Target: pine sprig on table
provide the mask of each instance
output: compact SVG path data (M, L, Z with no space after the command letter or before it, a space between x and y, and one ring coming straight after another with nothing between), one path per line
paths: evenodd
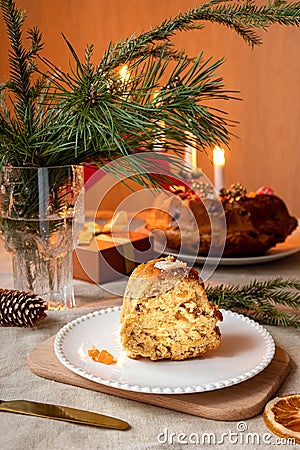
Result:
M293 279L284 279L281 277L277 277L264 281L253 280L251 283L241 286L225 285L207 286L206 290L208 298L212 303L216 304L221 308L230 310L244 315L261 323L270 325L285 326L293 326L300 329L300 312L296 312L300 309L300 281ZM277 308L277 305L281 305L295 310L295 311L284 311Z

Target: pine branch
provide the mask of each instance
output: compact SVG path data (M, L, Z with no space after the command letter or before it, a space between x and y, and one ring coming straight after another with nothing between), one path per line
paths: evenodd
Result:
M40 145L47 145L47 137L50 133L50 126L53 134L57 130L49 98L46 99L46 94L49 87L49 82L47 74L40 74L38 70L37 58L43 47L42 36L37 27L27 30L29 44L27 49L23 43L23 27L26 16L22 11L17 8L13 0L0 0L0 6L10 42L11 48L9 52L10 78L1 85L0 146L2 164L10 164L19 166L28 164L37 165L44 165L44 161L39 158Z
M125 40L120 40L115 46L111 43L99 66L101 70L109 70L132 59L140 56L141 52L147 53L149 46L154 45L161 41L167 41L178 32L188 31L192 29L202 30L205 26L198 21L206 21L219 23L232 29L240 35L247 43L253 47L262 43L261 39L256 33L255 29L261 29L265 30L274 23L278 23L282 25L294 25L298 26L300 21L300 2L290 4L283 1L275 0L273 3L269 2L267 6L257 6L250 0L233 4L231 0L213 0L198 7L196 7L167 20L158 26L137 36L134 35Z
M29 43L28 49L23 45L23 28L26 15L17 8L13 0L0 0L0 6L11 45L9 56L11 78L0 86L1 103L0 116L0 163L5 164L45 166L76 164L93 161L99 165L133 153L148 152L153 149L153 141L163 139L165 148L181 156L186 140L186 131L192 132L203 151L216 144L227 146L230 141L233 122L228 119L225 112L214 107L214 102L236 99L236 92L226 90L222 79L217 73L224 60L204 60L202 52L195 58L190 58L186 52L175 48L171 38L177 33L192 30L202 30L206 21L224 25L234 30L249 44L253 46L262 43L257 31L266 29L275 22L284 25L299 25L300 15L300 3L288 3L276 0L265 6L257 6L251 0L240 2L213 0L163 21L159 26L109 45L103 56L96 66L92 63L93 45L86 47L84 59L81 61L71 43L63 36L73 60L69 71L64 71L40 54L43 48L42 35L36 27L28 31ZM160 180L151 175L151 163L143 161L150 173L139 176L140 183L158 185ZM119 68L126 63L130 72L130 79L125 82L120 81ZM131 171L124 167L125 174ZM160 94L154 96L158 89Z
M296 311L300 309L300 281L293 279L283 279L281 276L265 281L254 280L250 283L243 286L228 286L224 285L212 286L208 286L206 290L208 299L222 308L231 310L245 315L261 323L272 325L292 326L300 328L300 313ZM283 305L295 310L294 312L280 311L276 305Z

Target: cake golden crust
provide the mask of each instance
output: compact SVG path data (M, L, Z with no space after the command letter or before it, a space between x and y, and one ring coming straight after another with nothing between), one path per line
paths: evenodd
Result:
M222 257L245 257L261 255L278 243L284 242L287 237L298 225L297 219L289 215L286 205L280 198L274 195L255 195L253 196L245 196L237 200L225 198L221 198L226 220L226 242ZM187 252L197 253L201 255L207 255L211 245L211 226L209 214L215 200L207 200L205 205L194 192L181 192L171 196L163 194L164 200L159 198L147 216L145 225L148 230L161 229L166 236L168 248L181 249ZM194 216L192 221L189 215L189 211Z
M203 284L199 279L198 272L184 266L176 265L176 260L172 257L157 259L141 265L135 269L129 280L125 294L121 314L121 342L128 356L134 359L145 357L154 361L162 359L181 360L202 355L209 350L216 349L220 343L221 334L216 322L223 320L219 309L208 301ZM169 262L169 267L163 270L158 268L159 263ZM162 282L164 289L160 288ZM146 280L146 288L144 284Z

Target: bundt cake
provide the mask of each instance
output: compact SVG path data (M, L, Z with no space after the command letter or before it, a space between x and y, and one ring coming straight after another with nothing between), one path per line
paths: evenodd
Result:
M163 359L182 360L202 355L209 350L215 349L219 346L221 333L217 325L217 321L222 321L222 315L218 308L208 301L203 284L199 279L198 272L194 269L187 268L186 264L172 257L168 256L139 265L130 276L125 293L121 313L121 328L120 332L122 346L130 358L137 359L142 357L149 358L154 361Z
M284 242L287 237L298 225L297 218L291 217L284 202L269 189L261 189L254 193L247 194L246 190L240 185L232 185L229 190L221 189L219 198L223 206L226 222L226 239L223 257L244 257L261 255L278 243ZM176 190L173 195L164 193L157 197L146 218L145 225L148 230L161 229L167 238L167 246L173 249L196 253L206 256L210 250L211 242L211 222L210 218L217 200L212 196L205 199L205 205L194 189L185 189ZM195 220L191 220L188 212L192 212Z

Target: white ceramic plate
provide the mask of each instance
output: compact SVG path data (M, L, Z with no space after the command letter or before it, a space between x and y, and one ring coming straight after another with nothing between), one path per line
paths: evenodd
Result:
M262 263L278 260L296 253L300 251L300 222L298 218L298 228L289 236L288 236L285 242L278 244L263 255L250 257L224 257L219 260L219 258L209 258L202 256L189 255L188 253L180 252L180 259L189 263L200 264L207 262L214 264L219 262L219 265L246 265ZM178 256L178 252L176 250L166 247L163 253L167 255L172 255L176 257ZM160 250L158 246L156 250Z
M220 324L222 338L220 347L216 350L211 351L201 357L182 361L159 361L153 362L147 359L133 360L127 357L121 347L119 335L119 324L120 308L109 308L88 314L69 323L58 332L54 344L56 356L62 364L75 373L92 381L120 389L146 393L167 394L193 393L218 389L237 384L254 376L263 370L273 358L275 347L272 337L261 325L241 315L228 311L222 311L224 319ZM106 365L95 362L88 356L88 350L94 345L99 349L105 349L111 353L118 362L114 365Z

